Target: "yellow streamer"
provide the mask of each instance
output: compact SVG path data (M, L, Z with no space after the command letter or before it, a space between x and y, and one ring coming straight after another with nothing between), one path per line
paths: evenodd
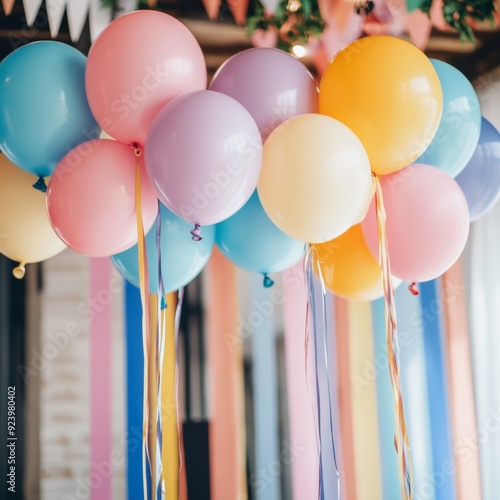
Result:
M356 489L356 500L382 500L382 487L381 478L377 402L377 389L375 380L360 387L350 383L351 395L353 431L353 437ZM349 336L348 334L350 375L352 383L354 377L363 377L367 359L373 362L374 355L371 306L371 302L350 301L348 306Z
M163 471L166 488L165 500L179 500L179 433L183 429L178 429L177 416L178 409L176 402L176 366L175 319L177 300L177 293L173 292L165 295L166 308L162 310L162 334L165 340L165 344L162 379L161 383L162 401L161 415L162 421L162 458Z
M395 419L395 444L398 455L398 466L401 492L403 500L412 500L412 487L413 483L412 466L409 441L407 433L400 383L399 366L399 349L393 284L392 286L390 264L388 253L386 233L386 216L380 180L376 177L376 206L378 225L379 251L379 261L382 271L385 307L386 331L386 338L389 369L393 396Z
M143 477L143 491L144 499L148 499L147 482L147 468L146 459L150 460L149 433L150 429L149 422L149 409L148 396L149 386L148 357L151 333L151 322L147 257L145 247L145 235L142 217L141 190L140 157L142 153L138 147L133 150L137 158L136 167L135 191L136 205L136 213L138 240L138 260L142 309L143 354L144 358L143 412L143 436L142 455Z

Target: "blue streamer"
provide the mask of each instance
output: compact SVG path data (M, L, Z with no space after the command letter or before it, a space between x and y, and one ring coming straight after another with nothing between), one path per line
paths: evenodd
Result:
M387 360L385 309L384 298L372 302L372 315L374 342L374 355L377 390L377 399L379 435L383 496L383 500L400 500L401 496L398 478L398 470L397 455L394 449L394 431L395 425L393 407L393 396Z
M253 368L252 372L254 392L255 446L257 477L259 472L267 470L270 463L279 463L279 441L278 388L276 360L276 340L274 334L273 310L274 306L271 300L271 289L262 287L262 281L260 275L254 274L252 278L252 287L253 303L252 314L260 315L257 326L253 328L253 337L252 341L253 353ZM256 489L256 500L277 500L281 499L280 476L274 476L265 482L265 487Z
M143 397L143 388L144 366L142 338L142 310L140 290L125 281L125 311L126 333L126 359L127 417L126 421L127 429L127 499L132 500L143 499L142 453Z
M433 280L420 285L420 297L424 335L424 340L430 419L430 427L432 446L432 454L435 473L435 477L433 481L436 500L454 500L456 496L454 476L450 472L450 464L454 464L449 406L447 394L447 386L443 340L443 324L442 311L444 306L438 295L437 281Z
M329 368L329 354L327 342L328 321L326 303L326 291L320 274L320 281L315 283L313 265L317 265L317 258L311 254L315 251L309 248L305 260L307 289L310 309L312 314L312 330L314 343L315 373L317 416L317 432L319 436L319 498L331 500L340 499L340 480L336 455L332 397ZM321 308L317 307L316 298L319 293Z

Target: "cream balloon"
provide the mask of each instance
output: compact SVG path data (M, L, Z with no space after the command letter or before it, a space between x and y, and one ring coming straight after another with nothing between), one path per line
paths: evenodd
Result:
M63 251L66 247L53 230L49 222L46 211L46 198L45 193L35 190L32 186L36 180L36 177L22 170L9 161L4 155L0 153L0 253L12 260L19 262L19 266L14 269L13 273L15 277L20 279L24 276L25 264L43 261Z
M372 195L372 180L368 157L361 142L349 128L336 119L318 114L303 114L285 122L273 131L264 145L262 170L258 186L258 194L265 211L272 221L285 233L297 240L308 243L322 243L338 237L359 220Z

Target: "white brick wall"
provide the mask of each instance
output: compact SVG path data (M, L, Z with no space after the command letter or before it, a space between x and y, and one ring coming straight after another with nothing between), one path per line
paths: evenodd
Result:
M83 498L76 495L79 480L85 481L89 473L90 455L89 445L90 387L90 374L89 327L85 317L78 313L78 306L87 300L89 293L89 259L70 251L66 251L44 264L44 285L41 302L41 336L40 353L50 359L40 370L40 474L41 500L59 500L65 493L75 498ZM124 385L125 381L124 358L123 296L121 291L113 298L113 334L112 385L113 449L122 453L125 416ZM125 499L124 466L115 468L113 475L113 496L117 499ZM65 336L68 341L60 340L60 348L56 348L53 335L64 331L70 322L75 322L82 331L74 337Z

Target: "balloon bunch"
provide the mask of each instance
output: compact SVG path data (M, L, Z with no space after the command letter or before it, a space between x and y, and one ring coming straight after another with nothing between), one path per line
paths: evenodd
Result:
M315 244L328 288L341 295L358 300L381 296L373 197L375 176L379 176L387 208L389 252L395 277L414 281L432 279L452 264L464 246L468 228L467 202L473 220L480 216L496 201L499 191L497 160L500 154L500 134L481 117L477 97L467 79L449 64L431 60L408 42L386 36L372 36L356 41L337 54L322 77L319 90L305 66L291 55L274 49L250 49L235 55L222 65L206 91L207 75L203 54L195 38L182 23L165 13L139 10L113 21L91 47L88 59L69 46L55 42L36 42L17 49L0 64L0 133L2 189L13 191L17 183L32 183L43 192L46 177L50 176L46 197L34 190L24 189L12 202L6 195L0 204L0 252L22 263L44 260L67 246L88 256L110 256L129 281L138 283L137 256L136 197L138 184L148 254L154 260L159 249L164 257L165 293L191 282L206 263L214 242L239 267L265 274L283 270L302 258L306 244ZM150 266L151 289L157 289L157 268ZM153 224L158 214L163 233L159 241ZM101 129L114 139L99 139ZM24 179L12 163L27 172Z

